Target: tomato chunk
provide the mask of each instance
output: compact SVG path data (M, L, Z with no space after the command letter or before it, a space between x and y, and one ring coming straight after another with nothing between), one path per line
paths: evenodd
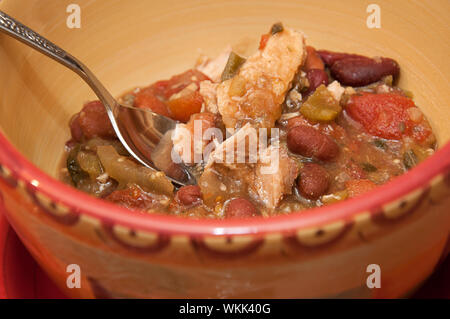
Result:
M349 198L353 198L361 195L368 192L377 187L377 185L371 181L366 179L361 179L357 180L350 180L346 182L346 187L348 192L348 196Z
M169 99L172 95L180 92L187 87L194 83L199 87L199 83L205 80L210 80L206 75L199 71L195 69L191 69L183 73L174 76L165 83L162 84L167 87L163 90L163 94L165 99ZM158 85L158 82L157 83L154 85ZM160 82L159 86L161 86Z
M261 37L259 46L259 50L263 50L265 47L270 37L270 34L263 34Z
M147 193L144 192L141 188L136 185L131 185L124 189L114 191L106 197L106 200L113 202L122 206L130 209L147 210L153 208L157 204L157 200L153 198Z
M179 121L187 122L192 114L199 113L203 102L203 97L199 94L199 83L205 80L209 80L209 78L201 72L191 68L190 70L175 76L168 80L159 81L139 91L136 95L134 102L134 107L149 108L154 112L162 115L167 116Z
M141 108L149 108L154 112L165 116L169 116L169 113L165 103L158 98L153 88L148 88L140 91L136 96L134 102L134 106Z
M317 69L324 70L324 63L321 58L316 51L314 47L308 46L306 46L307 55L305 63L304 68L307 71L314 69Z
M382 138L399 140L404 136L411 136L417 141L424 141L431 133L431 129L429 125L422 116L419 120L411 118L411 110L419 110L411 99L396 93L383 93L379 94L367 93L353 95L348 102L346 108L349 115L355 120L362 124L366 131L371 134Z
M170 111L171 117L176 120L183 122L187 122L192 115L200 112L202 105L203 101L202 97L198 91L189 91L184 94L169 100L167 104Z

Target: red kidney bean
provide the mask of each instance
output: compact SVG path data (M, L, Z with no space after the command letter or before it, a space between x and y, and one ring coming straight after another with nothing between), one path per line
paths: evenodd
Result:
M104 105L99 101L93 101L85 104L82 110L79 114L78 122L84 136L88 139L95 137L112 138L116 136L107 114Z
M325 64L330 67L337 61L344 59L350 58L371 59L371 58L356 54L343 53L327 51L328 50L318 50L317 53Z
M202 199L202 194L199 186L195 185L188 185L180 188L177 192L175 196L175 200L181 204L185 206L191 206L200 203Z
M306 76L308 80L309 84L309 86L305 93L307 95L308 95L314 92L321 84L328 85L328 77L327 73L323 70L319 69L312 69L308 71L307 70Z
M69 124L72 138L74 141L79 142L82 140L83 136L83 132L79 123L79 114L75 114L71 119Z
M309 123L307 119L302 116L298 116L291 118L287 121L287 125L286 127L288 131L293 128L300 125L308 125Z
M314 157L321 160L330 160L336 157L339 152L339 148L335 141L326 135L311 127L304 125L299 125L289 129L287 136L287 146L291 152L308 157Z
M323 70L324 68L324 64L322 60L313 47L309 46L306 47L307 54L305 63L304 67L305 71L308 71L312 69L319 69Z
M299 178L297 184L298 189L301 195L309 199L317 199L324 194L325 194L329 187L329 180L330 178L328 172L321 166L317 164L311 163L306 163L300 171Z
M364 86L380 80L385 76L392 75L395 79L398 75L400 70L398 64L395 60L388 58L360 59L362 58L347 58L334 62L330 69L332 76L338 80L341 84L353 86Z
M256 208L250 201L243 198L235 198L230 201L227 205L225 211L225 217L230 218L245 218L249 217L256 216L258 213Z

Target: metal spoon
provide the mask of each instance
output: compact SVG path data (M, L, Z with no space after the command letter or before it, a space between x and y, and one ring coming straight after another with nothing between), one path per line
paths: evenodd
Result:
M177 122L171 119L148 110L120 105L87 67L77 59L56 45L0 10L0 31L24 43L69 68L80 76L93 90L105 107L109 118L117 136L129 153L139 162L143 165L153 169L164 170L160 167L156 167L151 158L152 151L158 146L163 136L169 134L175 127ZM166 167L171 167L171 171L165 170L166 175L175 183L180 185L195 184L196 182L195 178L184 165L172 163L174 165L163 165ZM173 161L170 157L166 161ZM166 142L171 139L164 138Z

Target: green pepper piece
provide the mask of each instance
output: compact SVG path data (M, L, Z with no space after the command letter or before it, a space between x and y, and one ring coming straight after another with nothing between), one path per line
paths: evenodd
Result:
M377 168L373 165L367 162L361 164L364 171L369 172L373 172L377 171Z
M81 181L87 178L89 178L89 176L86 172L82 170L77 160L77 156L80 150L80 145L78 144L70 151L67 158L66 163L67 168L73 183L77 187Z
M112 145L107 146L97 146L97 154L101 162L102 166L108 175L119 183L119 187L125 186L128 184L135 184L147 191L154 193L172 196L174 187L173 185L164 173L138 164L130 158L119 155Z
M338 115L342 109L338 102L331 94L328 90L325 85L321 84L315 91L303 104L300 109L301 114L307 118L308 120L322 122L328 122L334 120Z
M417 165L418 161L417 156L413 150L408 150L408 151L404 153L403 159L403 163L406 169L409 170L415 166Z
M236 75L241 66L245 63L246 59L240 56L233 52L231 52L228 59L227 63L221 76L221 80L222 82L232 78Z

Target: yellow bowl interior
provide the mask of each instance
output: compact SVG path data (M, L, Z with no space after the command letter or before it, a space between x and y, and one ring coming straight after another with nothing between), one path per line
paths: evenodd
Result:
M450 108L447 104L450 99L449 81L450 67L447 56L450 51L450 21L447 16L450 11L450 2L446 0L426 1L413 0L391 1L376 1L381 10L381 28L369 29L366 24L368 1L267 0L211 1L194 0L184 1L99 0L95 1L81 0L76 2L81 6L81 29L69 29L65 23L69 15L65 10L72 1L35 0L2 0L0 9L31 27L83 61L116 96L136 86L143 86L183 71L193 66L200 52L215 55L228 44L236 45L243 51L255 48L261 34L267 32L273 22L280 21L307 34L307 42L317 48L358 53L372 56L382 55L396 59L402 67L400 86L414 92L415 100L429 119L442 147L450 138ZM96 98L88 86L74 73L26 46L1 34L0 39L0 128L18 149L29 159L49 174L55 176L65 141L69 138L68 122L72 114L79 111L84 102Z

